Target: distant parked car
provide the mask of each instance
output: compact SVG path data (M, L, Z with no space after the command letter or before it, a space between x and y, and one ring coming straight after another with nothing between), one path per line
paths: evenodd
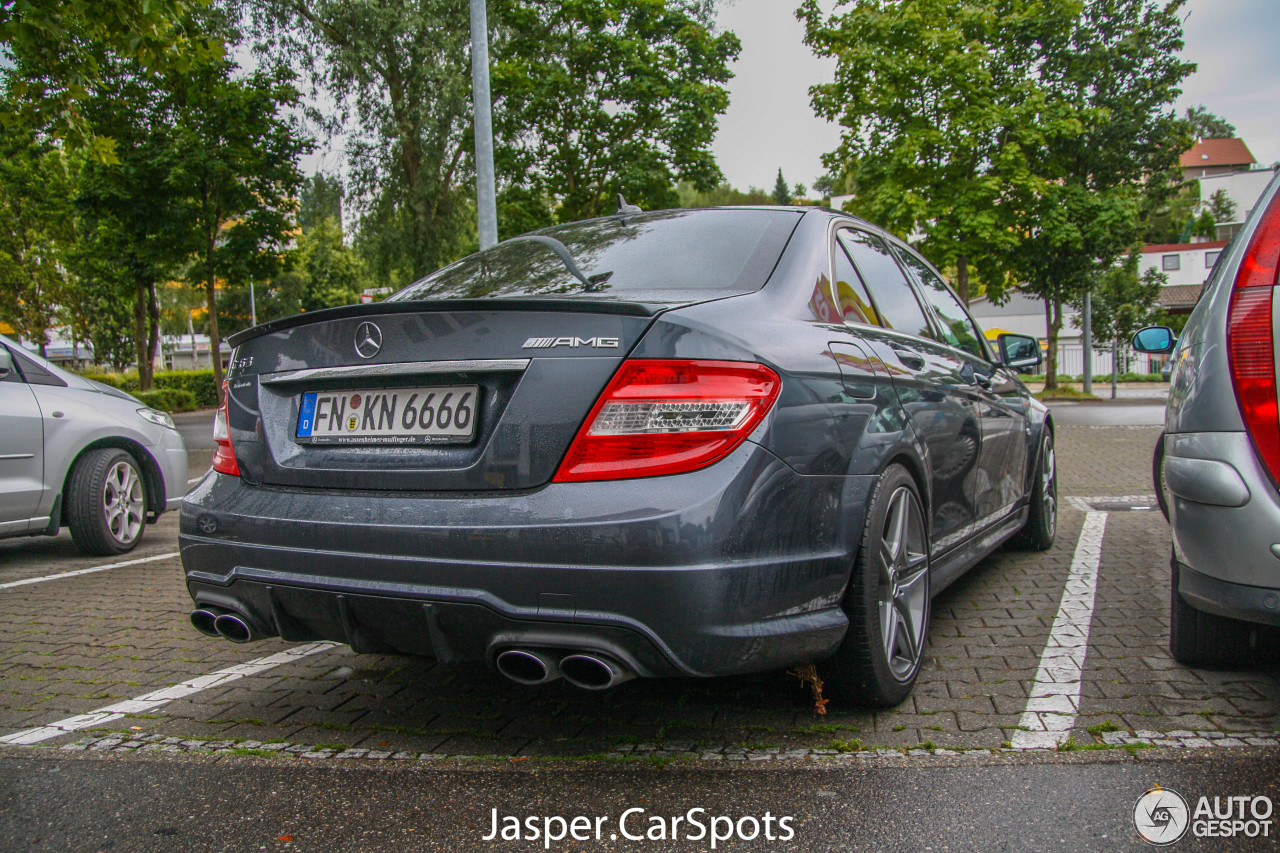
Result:
M1277 388L1277 274L1280 263L1280 177L1270 183L1239 235L1223 251L1179 340L1167 327L1149 327L1136 332L1132 345L1142 353L1172 352L1171 384L1164 435L1155 453L1155 480L1173 532L1170 652L1188 665L1231 667L1249 663L1280 621L1280 423Z
M66 372L0 335L0 537L54 535L67 525L77 546L88 555L114 555L131 551L140 541L147 523L180 503L186 488L187 459L184 444L168 414L146 406L124 391Z
M1012 539L1033 550L1050 547L1056 531L1057 483L1051 418L1016 374L1041 362L1036 339L1005 334L995 351L935 269L902 241L865 222L823 209L751 208L641 212L621 206L618 214L509 239L430 275L381 303L310 312L235 335L226 403L216 416L213 472L194 488L182 508L180 544L198 631L240 642L266 637L340 640L360 652L394 651L487 662L512 680L531 685L563 678L581 688L603 689L635 676L709 676L770 670L813 660L823 667L829 695L875 705L895 705L909 694L926 654L931 598L994 549Z

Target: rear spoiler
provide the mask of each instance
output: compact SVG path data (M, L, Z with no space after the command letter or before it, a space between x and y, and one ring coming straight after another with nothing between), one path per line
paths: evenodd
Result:
M488 311L536 311L590 313L651 317L670 309L693 303L688 301L668 303L618 301L606 299L559 299L527 298L487 298L407 301L390 301L349 305L303 313L269 322L237 332L226 339L228 344L234 347L260 336L313 323L345 318L406 313L483 310Z

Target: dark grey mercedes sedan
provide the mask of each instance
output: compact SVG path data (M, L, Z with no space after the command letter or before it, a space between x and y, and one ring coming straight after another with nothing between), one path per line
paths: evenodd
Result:
M995 351L933 267L902 242L865 222L821 208L741 208L641 212L622 206L619 214L512 238L425 277L381 303L318 311L256 327L235 336L225 404L216 417L214 469L190 492L182 508L180 543L196 629L242 643L275 635L289 641L339 640L359 652L398 652L486 662L514 681L532 685L561 678L581 688L603 689L635 676L719 676L815 662L836 698L874 705L895 705L910 693L926 650L931 598L1004 541L1040 550L1052 544L1057 519L1052 419L1016 375L1040 363L1035 339L1001 335Z

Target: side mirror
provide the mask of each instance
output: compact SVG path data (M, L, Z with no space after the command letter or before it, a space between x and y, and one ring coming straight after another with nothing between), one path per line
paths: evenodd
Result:
M2 345L0 345L0 381L5 378L14 370L12 356L8 350Z
M1005 366L1021 373L1032 373L1042 362L1042 355L1039 340L1034 337L1022 335L1004 333L997 336L997 346L1001 363Z
M1138 330L1133 336L1131 342L1134 349L1142 353L1159 354L1171 352L1176 344L1176 337L1171 328L1163 326L1151 326Z

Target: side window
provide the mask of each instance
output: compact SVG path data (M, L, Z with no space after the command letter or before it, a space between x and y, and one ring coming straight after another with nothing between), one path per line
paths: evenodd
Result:
M922 261L911 253L899 250L899 256L916 277L927 301L931 304L939 318L944 342L984 359L988 357L981 339L981 333L961 305L942 280Z
M909 283L885 243L872 234L851 229L838 231L838 239L849 253L874 304L875 310L883 326L902 332L923 337L931 337L932 333L924 313Z
M836 296L844 322L872 325L880 325L880 321L864 283L843 248L838 245L833 251L834 259Z

